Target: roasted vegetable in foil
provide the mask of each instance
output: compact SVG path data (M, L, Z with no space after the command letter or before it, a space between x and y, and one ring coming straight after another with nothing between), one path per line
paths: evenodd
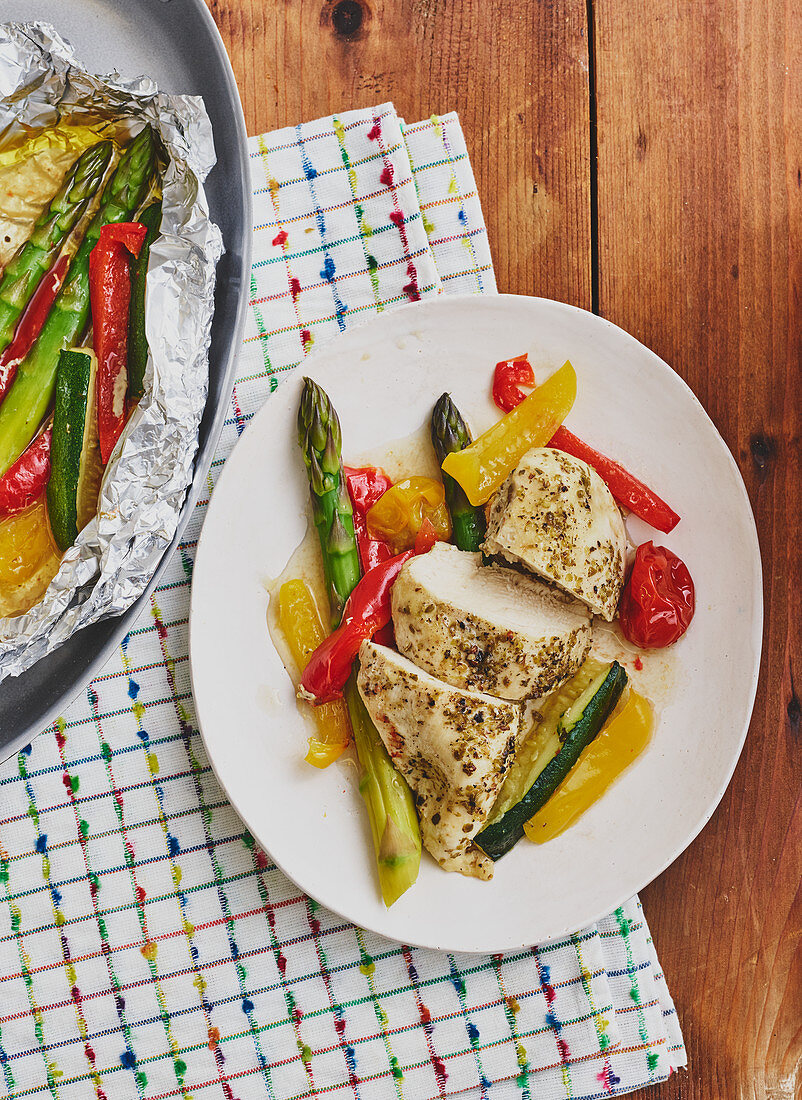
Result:
M220 232L209 220L202 182L215 161L211 128L200 99L162 94L147 76L131 80L90 75L51 26L33 23L0 26L0 71L5 95L0 104L0 491L11 503L0 523L0 642L0 678L19 674L82 627L128 608L142 593L173 536L192 473L198 427L206 399L215 266L222 251ZM149 206L145 263L124 268L125 285L112 288L104 317L91 316L90 261L104 225L135 221ZM107 352L99 369L107 396L106 466L94 508L96 485L94 430L98 410L85 385L65 381L61 412L50 431L41 430L53 407L60 352L95 346L99 337ZM56 436L84 404L81 448L56 446ZM47 449L58 455L59 484L44 494L41 481L54 476ZM133 370L117 361L130 340L137 346ZM99 281L121 265L95 263ZM133 320L119 303L136 299L138 316ZM56 508L58 533L61 555L52 536ZM31 473L18 483L20 464Z

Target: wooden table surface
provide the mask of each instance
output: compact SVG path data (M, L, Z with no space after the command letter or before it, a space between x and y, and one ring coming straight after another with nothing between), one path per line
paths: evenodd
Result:
M682 857L641 895L679 1014L688 1050L690 1070L643 1094L651 1100L791 1100L802 1095L802 674L801 382L802 376L802 0L282 0L207 0L230 53L251 134L390 99L407 120L458 110L482 198L500 291L551 296L595 311L626 329L672 365L697 394L737 459L755 512L763 556L767 615L760 685L750 732L734 779L712 820Z

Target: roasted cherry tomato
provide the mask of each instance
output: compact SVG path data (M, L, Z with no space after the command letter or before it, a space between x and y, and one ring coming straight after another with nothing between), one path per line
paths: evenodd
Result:
M423 521L427 518L432 524L439 539L446 541L451 537L451 525L442 482L426 477L411 477L398 482L384 493L367 513L367 530L371 537L387 543L396 555L413 546Z
M670 550L647 541L638 547L634 564L619 604L619 619L623 633L630 642L644 649L663 648L676 642L686 630L692 619L695 607L694 585L688 569L684 562Z
M522 357L498 362L495 368L493 383L493 399L495 404L505 412L509 412L524 400L525 394L518 388L518 384L535 386L535 378L533 369L526 355Z

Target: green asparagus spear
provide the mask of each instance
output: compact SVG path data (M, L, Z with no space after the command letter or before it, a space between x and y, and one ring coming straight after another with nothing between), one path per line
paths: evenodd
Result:
M310 379L305 378L298 416L298 436L309 478L313 517L318 532L323 558L325 579L330 601L333 628L339 624L346 599L360 578L360 561L354 533L352 506L346 485L341 456L341 431L338 416L325 392Z
M455 543L460 550L478 551L485 537L486 520L483 508L472 506L460 485L448 474L442 473L447 505L451 516ZM448 393L443 393L434 406L430 425L432 443L439 463L443 462L447 454L462 450L472 442L469 430L459 411Z
M112 152L112 142L102 141L90 147L80 156L67 174L59 190L35 223L31 236L7 265L0 281L0 353L11 343L17 322L38 284L52 265L64 241L83 215L101 183Z
M143 395L144 377L148 355L148 347L145 330L145 296L150 247L154 239L159 235L162 213L161 201L150 204L139 216L138 221L147 227L147 234L143 243L139 256L131 261L131 291L128 338L128 380L129 395L133 400L137 400Z
M99 238L103 224L123 221L130 216L146 195L156 164L156 143L153 131L148 125L127 146L114 173L104 189L100 204L73 259L68 275L34 346L19 367L16 377L0 408L0 477L14 463L33 437L53 397L59 352L75 344L86 330L90 306L89 283L89 256Z
M360 565L353 527L352 508L343 473L341 453L341 432L338 418L329 398L321 388L305 378L298 418L299 439L308 473L314 520L320 540L334 628L339 624L345 602L360 578ZM363 773L359 786L368 810L381 890L385 904L391 906L417 878L421 851L420 833L411 792L403 776L396 771L359 694L355 669L346 685L345 694L358 755Z

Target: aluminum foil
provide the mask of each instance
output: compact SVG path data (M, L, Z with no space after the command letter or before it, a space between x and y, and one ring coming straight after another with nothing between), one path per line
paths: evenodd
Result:
M97 518L88 524L65 556L41 603L18 618L0 618L0 679L20 674L70 637L75 631L108 616L122 613L142 594L174 534L192 474L200 419L205 405L208 381L208 357L216 264L223 251L221 233L210 220L202 183L215 161L211 124L199 97L166 95L148 78L125 79L116 74L101 77L88 73L69 45L46 23L0 25L0 142L5 143L25 126L41 128L56 124L61 118L90 123L101 119L130 120L132 134L148 121L159 133L170 161L163 177L163 235L152 245L147 280L146 332L150 350L143 397L133 413L104 475Z

